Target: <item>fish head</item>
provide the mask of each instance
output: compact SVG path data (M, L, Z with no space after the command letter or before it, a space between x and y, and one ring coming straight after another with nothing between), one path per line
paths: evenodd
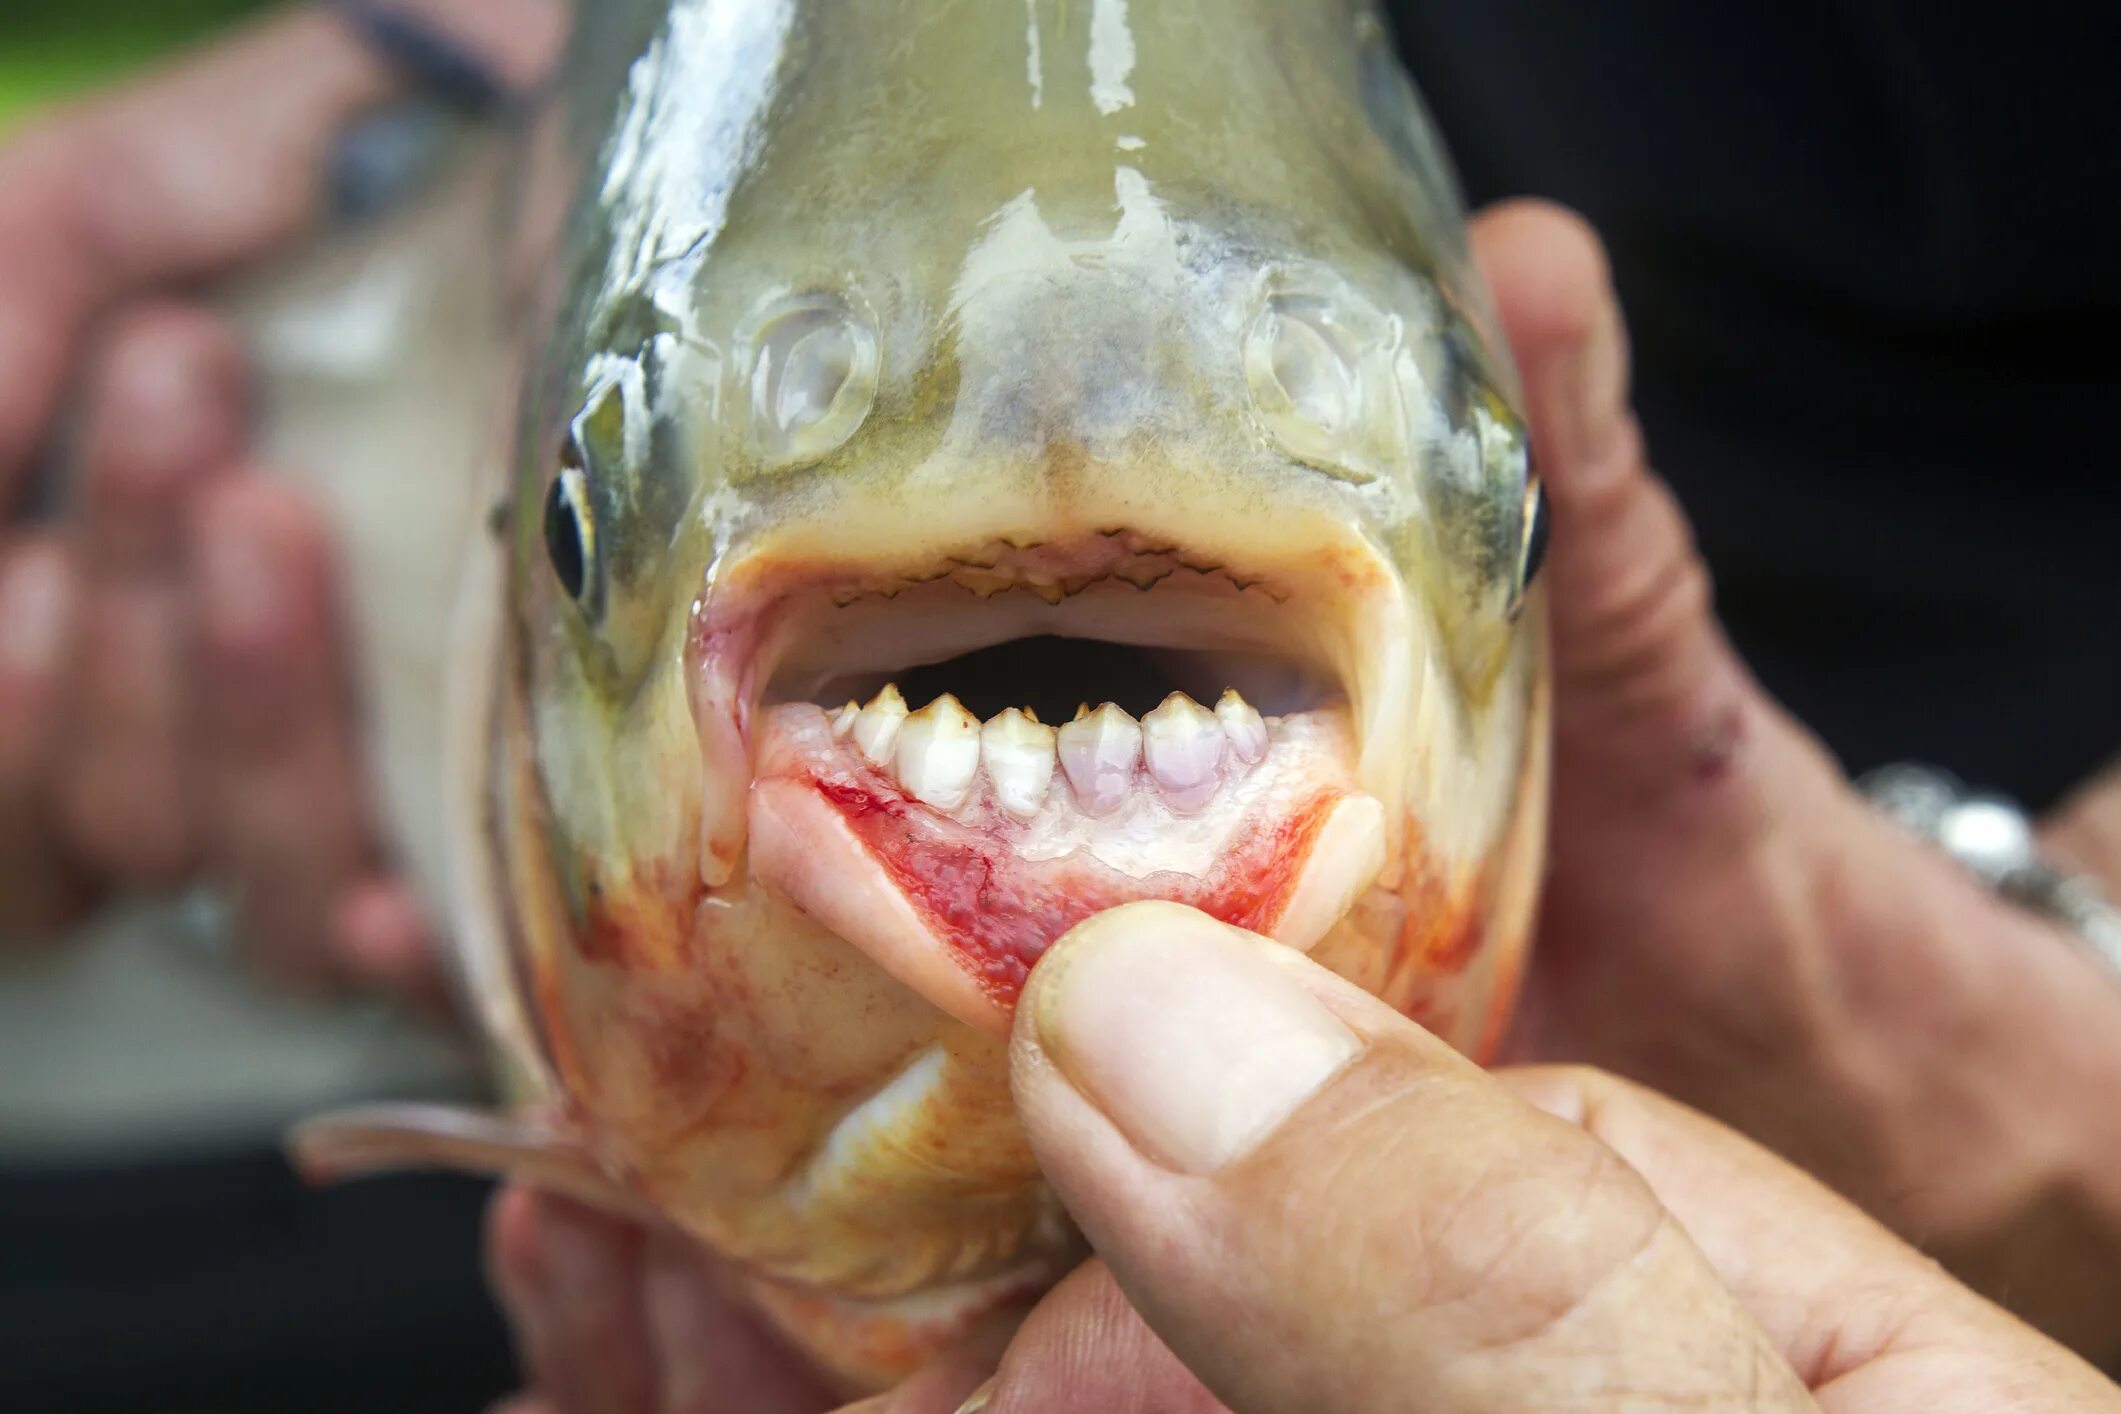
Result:
M842 1365L889 1369L982 1299L1048 1276L1075 1248L1010 1111L1004 1043L1019 989L1045 949L1081 918L1134 898L1176 899L1306 951L1477 1055L1493 1047L1521 969L1544 813L1539 500L1509 366L1464 249L1461 215L1410 93L1364 6L1234 6L1255 30L1219 68L1199 63L1204 5L1135 14L1123 66L1089 42L1080 92L1063 92L1054 7L863 5L806 26L801 6L680 5L631 74L581 213L554 333L523 400L496 814L542 1066L606 1170L759 1279L761 1298L796 1332L831 1326ZM1043 35L1047 68L1028 93L1023 54Z

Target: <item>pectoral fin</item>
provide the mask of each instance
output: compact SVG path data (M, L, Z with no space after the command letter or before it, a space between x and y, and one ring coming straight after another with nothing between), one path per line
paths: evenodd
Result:
M301 1122L291 1130L286 1143L296 1169L308 1182L327 1183L389 1171L441 1168L515 1179L607 1211L642 1220L655 1220L649 1204L601 1169L577 1134L564 1124L532 1114L506 1114L447 1105L407 1103L366 1106L338 1111Z

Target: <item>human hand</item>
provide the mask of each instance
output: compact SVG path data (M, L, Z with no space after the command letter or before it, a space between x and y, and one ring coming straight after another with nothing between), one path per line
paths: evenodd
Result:
M2121 897L2121 761L2117 761L2063 802L2043 825L2041 843L2068 867L2085 872L2098 881L2110 898Z
M1543 916L1510 1059L1585 1062L1641 1081L1732 1125L1796 1161L2050 1332L2104 1360L2121 1352L2121 1118L2110 1100L2121 1080L2121 993L2047 925L1996 899L1866 806L1825 752L1762 692L1722 636L1682 512L1646 467L1642 440L1626 405L1627 357L1620 317L1594 235L1561 212L1525 203L1483 217L1474 242L1526 380L1530 416L1553 519L1548 584L1555 662L1555 805ZM2089 791L2053 834L2092 866L2121 786Z
M1853 1207L1773 1156L1680 1106L1596 1071L1545 1068L1486 1074L1380 1002L1293 952L1174 904L1129 904L1081 924L1032 971L1010 1050L1017 1105L1043 1170L1101 1257L1046 1297L998 1359L992 1333L892 1393L855 1407L867 1414L1207 1411L1741 1408L1919 1412L2121 1408L2121 1395L2075 1357L1956 1284ZM554 1413L812 1414L826 1401L731 1306L714 1303L698 1262L578 1213L540 1222L524 1198L501 1211L502 1285L547 1393L528 1408ZM524 1279L541 1241L551 1268Z
M51 933L106 891L168 887L203 871L228 887L241 937L268 971L288 981L373 981L433 1001L440 988L413 895L384 867L364 804L328 533L317 513L247 459L243 359L226 329L172 293L272 254L314 225L323 205L327 154L348 120L395 91L399 79L336 18L305 9L255 27L126 89L42 121L0 147L0 508L19 502L67 404L81 403L73 524L13 528L0 542L0 938ZM547 0L410 0L402 7L455 34L511 83L530 83L556 46L565 11Z
M361 952L333 946L375 906L354 896L379 863L368 827L325 528L293 491L243 462L243 361L229 333L202 311L165 303L140 306L115 318L88 376L78 504L71 524L25 537L0 565L0 620L33 650L10 658L9 748L0 755L0 794L11 926L52 928L101 889L173 886L202 869L230 889L242 936L267 972L291 983L334 981ZM65 893L33 888L39 879L62 881Z

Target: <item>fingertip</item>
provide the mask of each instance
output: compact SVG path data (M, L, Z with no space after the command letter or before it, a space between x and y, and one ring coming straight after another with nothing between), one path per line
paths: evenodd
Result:
M1220 926L1195 909L1174 902L1151 899L1123 903L1083 919L1054 940L1033 966L1022 988L1012 1028L1034 1046L1039 1042L1039 1023L1057 1008L1067 975L1081 958L1109 945L1125 946L1131 938L1150 937L1173 929L1185 931L1204 926Z
M424 909L412 888L399 878L377 877L355 882L337 905L332 924L341 959L349 972L366 985L427 1006L446 1006L448 992L438 969L435 940Z
M729 1288L708 1250L675 1231L655 1230L645 1236L642 1269L643 1304L656 1360L662 1408L670 1414L703 1414L707 1411L739 1407L767 1414L822 1409L840 1402L812 1364L798 1354Z
M12 717L34 699L39 703L53 690L64 663L79 608L79 576L69 550L58 538L41 536L23 540L0 557L0 715Z
M166 533L181 496L204 474L225 466L240 450L247 397L244 355L232 330L210 310L175 301L152 301L120 313L95 358L89 376L89 425L85 471L87 506L93 521L126 520L119 530L138 540Z
M488 1206L485 1225L484 1261L488 1284L509 1325L517 1360L533 1384L538 1367L550 1357L555 1322L551 1310L552 1273L543 1245L540 1196L530 1188L512 1184L498 1188ZM532 1404L528 1396L518 1396L517 1405Z
M1615 463L1614 448L1633 424L1627 413L1629 362L1626 334L1609 260L1596 231L1576 212L1549 202L1527 199L1504 203L1475 218L1471 233L1473 255L1489 288L1513 356L1523 377L1537 463L1551 490L1566 499L1587 474Z
M63 845L52 818L53 760L64 740L71 660L79 609L79 584L69 549L55 537L23 538L0 555L0 941L50 938L87 908L92 895L82 863Z
M548 1273L541 1242L541 1196L529 1187L511 1184L498 1188L488 1205L486 1217L486 1259L489 1280L504 1304L517 1309L546 1284Z
M550 1278L541 1290L542 1303L528 1311L524 1324L537 1384L565 1407L604 1410L655 1408L656 1360L644 1302L644 1233L636 1223L553 1194L540 1194L537 1204L538 1256Z
M1611 270L1601 239L1588 220L1570 208L1542 199L1518 198L1491 206L1473 218L1469 234L1474 257L1489 285L1502 318L1521 359L1554 348L1580 347L1597 332L1612 286Z
M539 1194L537 1213L543 1253L560 1285L578 1291L587 1290L612 1279L641 1255L645 1239L636 1223L557 1194Z
M1180 905L1149 900L1112 909L1078 926L1038 968L1048 974L1021 1000L1043 1059L1148 1159L1191 1174L1211 1174L1249 1153L1363 1051L1364 1042L1316 995L1302 969L1285 966L1280 946ZM1041 1119L1057 1108L1023 1092L1040 1086L1040 1073L1020 1076L1020 1108L1037 1146Z
M957 1414L1026 1414L1048 1408L1054 1390L1068 1390L1072 1408L1202 1414L1226 1409L1145 1322L1102 1262L1093 1260L1077 1268L1038 1303L1009 1344L993 1380L973 1391Z
M210 489L203 495L192 520L192 560L199 578L200 627L208 651L224 668L257 670L278 667L289 653L310 646L327 625L331 556L328 534L318 513L292 488L252 469Z

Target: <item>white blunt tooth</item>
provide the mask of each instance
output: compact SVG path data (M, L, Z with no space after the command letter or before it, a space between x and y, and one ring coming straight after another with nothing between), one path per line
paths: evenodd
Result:
M852 732L856 744L871 764L883 767L893 759L895 742L908 713L907 705L894 683L886 686L859 714L853 725Z
M1054 728L1038 723L1031 713L1011 708L985 723L981 733L981 756L999 805L1014 818L1026 822L1036 815L1047 796L1056 764L1057 734Z
M1183 693L1174 693L1142 720L1145 759L1150 773L1173 808L1183 811L1195 810L1208 801L1221 786L1220 768L1224 747L1224 733L1215 716Z
M1219 700L1214 711L1236 755L1247 763L1255 763L1264 758L1268 747L1268 732L1262 716L1233 689L1228 689Z
M836 739L844 739L853 728L860 715L862 709L857 702L849 701L832 716L831 723L832 733Z
M963 802L976 775L980 758L980 723L949 693L906 717L897 735L896 768L901 787L914 798L941 810L953 809Z
M1142 752L1143 732L1139 723L1116 705L1107 703L1060 728L1057 741L1059 761L1084 811L1094 816L1108 814L1129 795Z

